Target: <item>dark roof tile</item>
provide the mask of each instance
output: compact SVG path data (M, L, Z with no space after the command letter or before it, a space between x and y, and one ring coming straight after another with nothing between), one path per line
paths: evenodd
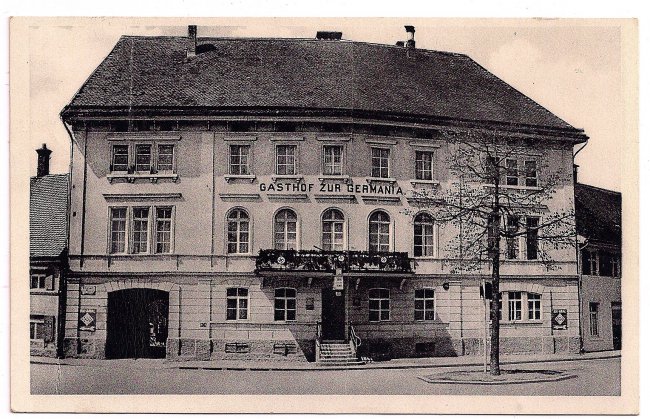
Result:
M622 226L621 209L621 193L578 183L575 186L575 196L576 230L578 234L592 241L606 243L621 246L621 230Z
M55 174L41 177L32 177L30 183L30 257L58 257L67 248L67 221L68 199L68 174Z

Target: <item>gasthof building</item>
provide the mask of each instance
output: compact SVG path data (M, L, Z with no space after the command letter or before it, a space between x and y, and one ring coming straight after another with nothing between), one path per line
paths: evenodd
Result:
M558 210L573 210L573 145L585 141L585 135L497 78L465 55L416 49L412 27L407 27L408 40L395 46L346 41L336 32L320 32L314 39L197 38L196 26L190 26L186 37L122 37L61 113L72 140L69 272L66 307L65 351L68 357L166 357L170 359L257 359L353 362L359 357L457 356L483 353L484 315L479 276L453 274L445 246L459 231L438 225L427 209L412 211L412 190L443 187L454 181L445 162L449 145L440 132L484 130L530 137L530 154L520 158L566 174L566 180L545 206ZM503 307L501 329L502 353L579 351L579 307L575 249L555 252L556 269L548 270L524 244L518 256L502 265ZM552 327L552 315L564 314L564 327ZM547 175L539 169L534 180Z

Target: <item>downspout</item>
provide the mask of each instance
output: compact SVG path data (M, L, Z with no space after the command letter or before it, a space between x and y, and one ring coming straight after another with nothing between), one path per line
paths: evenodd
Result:
M588 244L588 238L586 238L584 244L581 246L578 241L578 235L576 227L575 232L576 263L578 280L578 315L579 337L579 352L584 354L583 327L583 319L582 315L583 309L583 281L581 252ZM582 146L578 150L573 153L573 166L575 169L575 159L579 152L587 146L589 138L587 138ZM577 183L577 175L573 173L574 185L574 221L575 219L575 186Z

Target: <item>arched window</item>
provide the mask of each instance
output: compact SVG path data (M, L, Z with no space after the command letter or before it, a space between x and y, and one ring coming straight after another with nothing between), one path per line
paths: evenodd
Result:
M377 252L390 251L390 217L385 211L376 211L371 216L369 222L369 250Z
M285 209L278 212L275 217L274 226L274 248L282 250L296 249L297 245L297 217L295 212L289 209Z
M322 248L325 250L344 250L344 214L339 210L335 209L331 209L324 212L322 218Z
M418 257L421 256L434 256L434 221L432 216L426 213L418 213L414 220L414 256Z
M250 226L250 222L248 214L243 209L232 209L228 215L228 231L227 238L228 242L227 249L228 253L233 254L244 254L249 252Z

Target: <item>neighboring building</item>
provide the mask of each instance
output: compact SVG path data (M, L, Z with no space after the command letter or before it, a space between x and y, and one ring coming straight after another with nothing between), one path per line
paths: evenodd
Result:
M621 272L621 219L621 193L578 183L575 186L576 226L580 253L582 341L583 351L595 351L621 349L622 337Z
M44 143L42 148L38 150L38 161L37 176L30 179L30 351L31 355L61 356L63 352L62 348L65 317L65 278L67 267L68 184L69 174L49 174L49 158L51 152Z
M61 113L73 141L68 306L66 329L67 355L90 357L167 357L171 359L264 359L323 360L335 353L354 360L357 344L361 356L451 356L483 353L483 303L479 293L480 276L453 274L445 246L458 232L451 227L441 228L427 211L409 215L413 189L445 187L452 183L445 160L450 148L441 131L497 130L506 138L527 138L531 153L520 162L537 162L539 169L521 173L520 188L527 188L522 176L546 177L551 170L561 172L560 186L544 208L573 211L572 148L587 137L484 69L465 55L416 49L411 27L407 44L394 46L344 41L338 32L319 32L317 39L196 38L196 27L190 25L188 37L122 37ZM574 249L554 251L555 269L548 270L522 243L521 258L503 263L501 288L503 295L502 353L579 351L577 262ZM566 318L561 327L552 327L551 316L562 312Z

